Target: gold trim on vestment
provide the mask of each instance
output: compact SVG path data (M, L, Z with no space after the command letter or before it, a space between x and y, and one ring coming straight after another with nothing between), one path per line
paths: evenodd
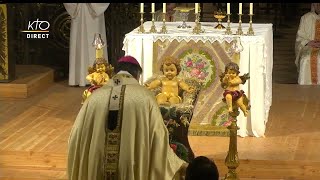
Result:
M310 57L310 62L311 76L311 80L312 84L317 84L318 82L318 60L319 48L312 48L312 49ZM320 40L320 20L316 20L315 29L315 40Z
M124 96L126 85L122 85L120 94L119 105L120 106L118 111L117 122L116 128L113 130L108 129L108 119L106 119L106 124L105 128L106 132L105 143L105 148L104 169L104 174L105 180L118 180L118 168L120 151L121 135L122 120L123 112L123 108ZM112 93L112 89L110 95L110 97ZM110 104L109 102L109 106L110 108ZM111 97L108 98L111 99Z

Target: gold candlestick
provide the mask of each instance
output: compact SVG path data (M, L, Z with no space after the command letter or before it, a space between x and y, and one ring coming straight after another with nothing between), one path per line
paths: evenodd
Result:
M195 13L195 17L196 15L195 20L195 27L194 27L192 32L195 34L199 34L204 32L205 31L201 29L200 16L199 18L200 14L199 13Z
M254 14L249 14L250 18L249 24L249 28L247 34L247 35L252 36L254 35L254 32L252 26L252 18Z
M228 23L227 26L225 33L225 34L229 35L232 34L231 28L230 25L230 18L231 14L227 14L227 20L228 18L227 23Z
M242 26L241 27L242 22L241 17L243 14L238 14L239 16L239 24L238 29L236 33L237 34L239 35L243 35Z
M144 23L143 16L144 12L140 12L141 18L140 19L140 23L141 23L138 30L138 33L145 33L145 30L143 24Z
M167 33L166 24L165 25L166 19L166 13L163 13L163 22L162 27L160 33L166 34Z
M195 27L193 29L193 33L198 34L200 34L199 19L199 13L195 13L195 17L196 15L195 20Z
M151 28L149 32L152 33L157 33L156 27L155 26L154 21L155 17L154 19L155 13L156 12L151 12L152 16L152 23Z

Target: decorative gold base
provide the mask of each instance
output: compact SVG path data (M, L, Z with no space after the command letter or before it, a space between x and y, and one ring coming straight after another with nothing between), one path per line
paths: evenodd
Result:
M223 25L219 23L219 24L215 26L215 29L225 29L225 25L224 27Z
M157 33L156 27L155 27L154 23L153 23L149 32L152 33Z
M166 34L167 33L167 29L165 24L164 24L161 29L160 32L161 33Z

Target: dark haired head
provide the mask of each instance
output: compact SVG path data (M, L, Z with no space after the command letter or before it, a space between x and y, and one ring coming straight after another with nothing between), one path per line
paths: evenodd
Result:
M130 56L124 56L118 60L118 64L115 70L116 74L117 73L120 71L125 71L129 72L132 76L138 80L139 79L139 75L142 73L142 69L140 65L137 60L134 57Z
M227 72L227 70L233 70L237 72L238 75L240 73L238 64L234 63L235 62L232 62L228 63L225 67L225 72Z
M219 173L216 165L213 161L208 158L203 156L198 156L200 157L196 157L188 166L186 170L186 180L219 180Z

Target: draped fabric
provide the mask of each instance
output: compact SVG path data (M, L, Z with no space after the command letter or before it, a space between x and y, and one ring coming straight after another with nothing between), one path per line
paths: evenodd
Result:
M116 151L119 153L117 179L122 180L169 180L173 178L184 162L180 159L175 154L169 145L169 133L163 121L160 111L153 94L143 86L139 85L138 81L126 72L115 75L106 85L95 91L84 103L76 119L69 138L68 147L68 180L97 180L108 179L107 174L111 168L108 159L110 160L110 156L106 156L109 149L104 141L114 137L111 136L106 137L107 134L105 128L109 110L115 110L119 107L119 112L122 112L120 149ZM123 106L114 106L112 102L113 97L112 90L121 85L126 85L123 100Z
M106 36L105 23L104 12L108 7L110 3L64 3L65 8L71 17L70 43L69 62L69 85L75 85L84 86L89 83L86 79L86 75L89 74L87 70L89 66L92 66L95 60L95 49L92 44L94 37L94 33L100 33L102 39L106 44ZM107 60L107 45L104 48L104 56Z
M307 45L309 41L314 40L320 40L319 35L320 37L320 16L313 12L309 12L301 17L300 24L297 33L295 48L296 59L295 61L299 74L298 83L302 85L313 85L320 84L320 54L319 48L312 48Z

